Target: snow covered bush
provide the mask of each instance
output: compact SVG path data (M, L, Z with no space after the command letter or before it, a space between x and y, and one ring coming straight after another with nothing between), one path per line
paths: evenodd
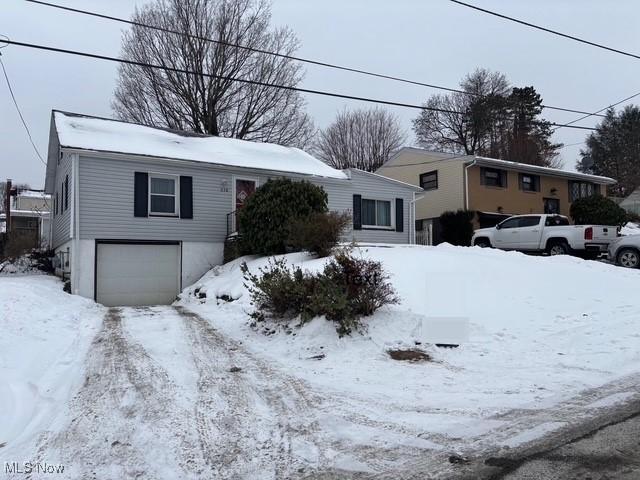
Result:
M241 267L252 302L256 310L252 315L255 320L270 318L276 320L288 320L299 318L302 324L320 315L337 324L336 329L340 336L347 335L360 326L360 319L364 316L369 316L382 306L400 302L380 262L354 257L349 249L338 253L327 263L322 272L316 273L306 272L298 267L290 268L284 259L270 260L268 266L260 269L260 274L251 273L245 263Z
M294 181L287 179L269 180L269 181L260 187L247 200L242 209L238 211L238 223L241 240L241 249L243 253L269 255L285 253L287 241L291 224L295 219L308 216L317 212L322 213L327 212L327 194L322 188L305 181Z
M599 195L591 196L575 200L572 204L570 210L570 214L576 225L592 224L601 225L624 225L628 219L626 211L610 199Z
M338 244L342 235L349 224L351 220L351 216L345 213L331 212L326 213L316 212L307 216L294 219L290 225L289 232L288 245L295 251L307 251L315 254L319 257L324 257L329 255L334 247Z

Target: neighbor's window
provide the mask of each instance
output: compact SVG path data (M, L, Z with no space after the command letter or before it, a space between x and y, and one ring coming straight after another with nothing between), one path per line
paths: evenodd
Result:
M149 175L149 213L153 215L178 215L177 204L177 192L178 188L177 177L165 175Z
M524 191L533 192L540 192L540 177L536 175L522 174L522 172L519 176L520 182L520 189Z
M585 198L600 193L600 186L589 182L569 181L569 197L570 203L574 201L581 198Z
M495 187L501 187L503 188L507 186L507 175L505 171L497 169L489 168L481 168L481 182L483 185Z
M420 175L420 186L425 190L434 190L438 188L438 170L429 172Z
M391 227L391 201L376 200L370 199L362 199L361 207L362 222L363 226Z

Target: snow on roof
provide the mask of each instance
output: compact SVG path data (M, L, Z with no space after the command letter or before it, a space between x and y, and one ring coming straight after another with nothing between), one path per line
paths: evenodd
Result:
M200 135L146 126L114 120L54 111L55 125L61 147L107 152L140 155L266 170L342 179L348 179L345 173L331 167L300 149L273 144L247 141L229 138Z
M48 193L47 195L44 191L34 190L30 190L26 189L24 190L20 190L18 193L19 196L35 198L40 198L47 199L51 197Z

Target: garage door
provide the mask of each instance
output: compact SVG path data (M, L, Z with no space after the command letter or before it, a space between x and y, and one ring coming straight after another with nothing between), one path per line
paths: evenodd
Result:
M172 303L179 292L180 282L180 244L148 244L98 243L97 248L96 275L96 301L107 306L134 306L168 304Z

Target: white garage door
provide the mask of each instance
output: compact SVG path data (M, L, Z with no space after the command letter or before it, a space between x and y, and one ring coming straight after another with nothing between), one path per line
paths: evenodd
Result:
M96 301L107 306L134 306L168 304L172 303L179 292L180 280L180 244L122 244L100 243L97 246L96 276Z

